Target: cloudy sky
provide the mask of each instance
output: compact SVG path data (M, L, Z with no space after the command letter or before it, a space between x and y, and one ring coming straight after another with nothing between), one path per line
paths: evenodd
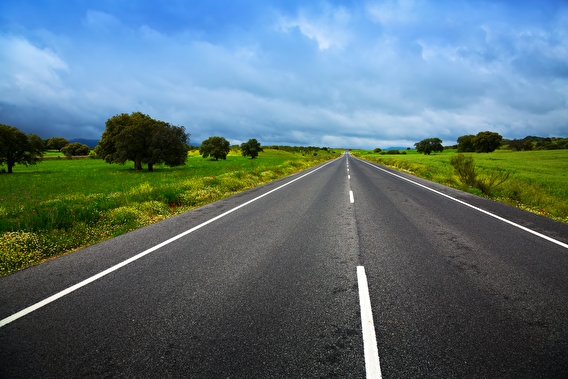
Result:
M447 144L454 144L458 136L487 130L499 132L506 138L521 138L528 135L568 137L568 1L378 0L361 1L233 0L131 0L1 0L0 5L0 122L46 138L55 137L99 139L107 121L112 115L140 111L158 119L184 126L195 143L218 134L237 144L254 137L264 145L281 144L363 148L409 146L427 137L439 137Z

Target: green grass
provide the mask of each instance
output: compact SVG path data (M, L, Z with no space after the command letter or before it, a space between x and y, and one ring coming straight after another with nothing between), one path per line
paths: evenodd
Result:
M65 156L62 152L55 150L49 150L44 153L44 158L64 158Z
M460 182L450 163L450 158L456 154L456 150L446 150L442 153L434 153L430 156L419 154L415 151L409 151L404 155L381 155L372 151L356 150L354 154L362 158L373 161L443 184L468 191L482 196L486 196L563 222L568 223L568 150L544 150L515 152L508 150L498 150L492 153L484 154L469 153L463 154L474 157L475 167L482 177L486 176L495 170L502 170L510 173L509 180L485 194L476 189L466 187Z
M35 166L15 166L13 174L0 175L0 276L47 259L112 237L263 184L307 168L337 155L321 151L315 156L306 157L281 151L268 149L256 159L245 158L234 152L229 155L226 160L215 161L204 159L195 152L189 154L187 164L181 167L154 166L154 172L132 170L133 165L110 165L98 159L47 159Z

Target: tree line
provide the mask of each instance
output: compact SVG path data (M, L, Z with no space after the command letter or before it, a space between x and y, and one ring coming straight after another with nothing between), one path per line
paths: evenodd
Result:
M76 142L71 143L66 139L62 137L53 137L44 141L48 150L55 150L60 151L67 156L84 156L89 155L91 148L85 144L80 143Z
M0 166L6 164L7 166L7 173L13 173L13 168L16 164L29 165L33 165L41 161L46 150L57 150L62 152L67 156L81 156L88 155L90 151L89 146L77 142L71 143L66 139L61 137L55 137L45 140L34 134L25 134L15 127L7 125L0 124ZM1 172L6 172L3 168Z
M99 142L94 151L95 156L110 164L123 164L127 161L134 161L134 170L142 170L144 164L152 172L155 164L163 164L172 167L186 164L189 147L190 135L186 133L184 126L176 126L164 121L154 119L147 115L140 112L134 112L130 114L124 113L116 115L108 119L105 124L105 129ZM47 149L62 151L67 156L87 155L91 152L89 146L77 142L71 143L63 137L55 137L45 140L34 134L25 134L15 127L0 124L0 165L7 164L8 173L12 173L15 164L32 165L41 161ZM223 137L215 136L207 139L200 145L200 153L204 158L211 157L216 160L226 158L230 150L229 142ZM255 159L263 149L256 139L252 139L240 145L241 155Z
M568 149L568 138L550 138L544 137L528 136L522 139L504 139L499 133L488 131L480 132L476 135L464 135L457 138L457 145L442 147L442 140L438 138L428 138L414 144L418 152L429 155L433 152L441 152L447 148L457 149L458 153L472 152L479 153L487 153L492 152L502 147L515 151L545 150Z
M130 115L125 113L111 117L106 123L106 128L95 150L96 155L109 163L123 164L127 161L133 161L135 170L142 170L142 165L147 165L149 171L153 171L153 166L157 164L164 164L170 167L180 166L186 164L189 147L190 136L183 126L175 126L163 121L153 119L149 116L139 112L134 112ZM223 137L219 136L212 136L202 142L199 151L203 158L210 157L215 160L225 159L230 151L230 142ZM255 138L241 144L241 152L243 156L249 156L254 160L263 149Z
M164 121L154 119L140 112L134 112L130 114L124 113L113 116L106 121L101 140L94 150L95 155L108 163L123 164L127 161L133 161L135 170L142 170L143 165L147 165L149 171L153 171L153 165L164 164L171 167L183 165L187 162L190 137L183 126L176 126ZM54 137L45 141L35 134L26 134L14 127L0 124L0 165L7 164L8 173L12 173L15 164L32 165L41 161L46 149L59 150L67 156L88 155L90 151L89 146L77 142L71 143L63 137ZM553 149L568 149L568 138L548 138L528 136L523 139L504 140L502 136L495 132L485 131L474 135L464 135L457 138L458 145L451 146L461 153L466 152L488 153L494 151L505 144L512 150ZM202 142L199 151L203 158L210 158L216 160L225 159L231 150L230 142L220 136L212 136ZM438 138L428 138L414 144L418 152L429 155L433 152L443 152L442 140ZM235 147L243 156L255 159L263 149L257 139L252 139ZM328 150L328 148L274 145L268 148L306 155L317 155L318 150Z
M559 138L551 137L553 138L544 137L528 136L522 139L503 140L511 150L519 151L524 150L522 151L533 150L547 150L568 149L568 138Z
M459 143L454 147L460 152L467 152L488 153L494 151L500 147L503 139L501 135L495 132L487 131L480 132L476 135L466 135L458 137L457 142ZM444 148L442 145L442 140L438 138L428 138L414 144L419 153L423 153L429 155L433 152L443 152Z
M204 158L210 157L215 160L221 159L225 160L231 149L230 142L223 137L217 136L213 136L203 141L199 149L199 153ZM242 156L254 159L258 156L259 153L264 151L259 142L255 139L250 139L250 140L241 144L242 145L235 147L240 148Z

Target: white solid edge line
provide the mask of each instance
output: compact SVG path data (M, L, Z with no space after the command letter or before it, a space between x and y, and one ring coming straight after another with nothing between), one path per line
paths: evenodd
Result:
M361 312L361 317L363 337L366 374L366 378L371 379L380 379L382 378L375 331L369 293L367 280L364 267L358 265L357 270L358 283Z
M213 222L270 194L299 180L311 174L332 163L335 159L314 169L307 173L265 193L244 203L190 229L175 236L128 259L74 285L55 294L16 313L10 316L0 320L0 328L32 312L89 284L123 267L187 235Z
M352 203L354 203L354 199L353 192L351 189L349 192L350 199L350 203L354 204Z
M479 208L464 201L460 200L424 185L409 179L397 174L384 169L376 165L363 160L359 160L362 162L374 168L382 171L396 177L428 190L442 196L468 207L478 211L515 227L541 238L558 245L564 248L568 249L568 244L562 242L538 232L506 219L483 209Z

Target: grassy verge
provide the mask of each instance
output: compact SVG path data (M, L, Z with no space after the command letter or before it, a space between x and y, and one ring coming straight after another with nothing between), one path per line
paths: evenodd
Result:
M213 161L204 159L195 152L190 154L186 166L171 168L165 166L155 167L153 172L136 172L129 166L108 165L101 160L91 159L49 159L35 166L18 166L11 175L0 175L0 276L40 262L46 259L66 253L104 240L263 184L305 169L337 155L321 150L317 156L306 157L277 150L267 150L254 160L232 153L224 161Z
M467 187L460 182L450 162L450 158L456 154L455 150L446 150L442 153L434 154L427 156L412 150L403 155L380 155L371 151L357 150L352 153L362 158L404 171L423 178L499 201L545 216L568 223L568 165L568 150L546 150L514 152L509 150L500 150L487 154L467 153L463 155L474 157L475 168L482 178L489 175L496 170L501 170L510 174L508 180L487 193L483 193L477 189Z

